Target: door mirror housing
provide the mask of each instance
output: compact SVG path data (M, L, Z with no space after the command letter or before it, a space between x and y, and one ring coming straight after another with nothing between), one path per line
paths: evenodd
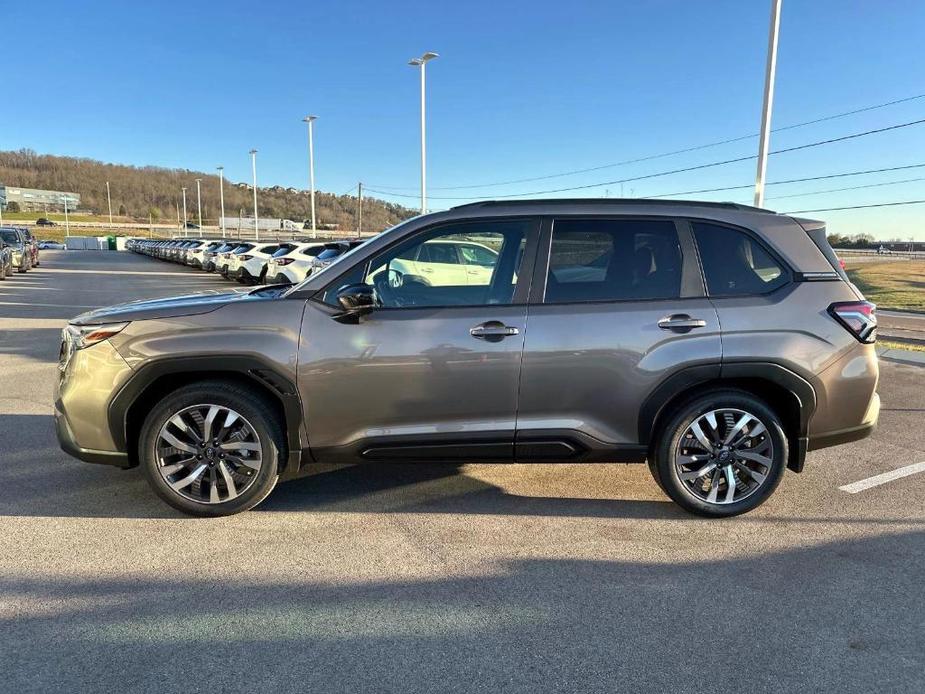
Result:
M367 314L380 305L377 293L373 286L363 283L357 283L344 286L336 292L336 297L340 306L344 309L343 313L339 314L334 318L343 322L357 322L360 316Z

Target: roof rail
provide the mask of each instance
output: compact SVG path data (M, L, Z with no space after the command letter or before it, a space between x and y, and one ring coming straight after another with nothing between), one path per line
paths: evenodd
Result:
M697 206L776 214L776 211L737 203L666 199L626 198L563 198L541 199L493 200L478 201L455 206L450 209L460 209L506 205L528 205L543 204L556 205L579 204L600 204L618 206L641 205L647 205L671 207L676 206Z

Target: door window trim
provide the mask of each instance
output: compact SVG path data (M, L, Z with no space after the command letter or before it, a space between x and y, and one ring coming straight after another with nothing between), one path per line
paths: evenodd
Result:
M690 228L681 218L659 215L578 214L545 215L542 221L539 245L540 249L536 259L532 291L529 298L530 305L564 306L582 304L618 304L645 303L701 299L706 296L703 274L696 255L696 251ZM674 298L626 298L577 300L565 302L545 303L545 297L555 220L594 220L619 222L646 221L660 221L673 223L677 234L682 259L681 268L681 278L679 296Z
M340 309L340 307L323 301L321 297L327 294L330 289L362 264L368 267L371 261L391 251L397 246L417 237L437 232L443 228L459 227L467 225L483 225L487 223L527 222L528 226L525 232L525 246L517 280L511 302L504 304L485 304L428 306L376 307L371 315L382 311L441 310L449 309L502 308L527 305L533 279L540 234L541 217L537 215L520 215L516 216L489 216L440 221L400 236L378 251L356 261L312 296L311 300L328 309Z

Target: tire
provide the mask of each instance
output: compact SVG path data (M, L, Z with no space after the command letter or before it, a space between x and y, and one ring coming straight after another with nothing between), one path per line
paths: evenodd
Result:
M17 273L23 274L27 272L29 268L26 266L26 262L24 258L20 264L20 265L17 269Z
M690 513L714 518L735 516L756 509L773 493L782 478L788 456L788 442L779 418L763 401L744 391L725 389L706 393L681 405L669 417L655 446L654 459L650 464L655 480L671 499Z
M188 515L210 517L231 515L251 509L265 499L276 485L280 467L286 456L285 440L278 416L265 398L242 386L224 381L205 381L180 388L163 399L146 417L139 439L139 459L149 486L168 504ZM205 433L206 421L215 407L210 439L219 443L206 447L195 443ZM185 448L178 448L162 437L166 436ZM178 418L186 426L186 432L175 424ZM237 415L229 426L228 411Z

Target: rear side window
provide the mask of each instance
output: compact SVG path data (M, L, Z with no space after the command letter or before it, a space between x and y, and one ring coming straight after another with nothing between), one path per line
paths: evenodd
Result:
M748 234L734 228L693 221L692 226L703 267L709 296L732 296L762 294L772 291L787 283L789 276L782 266L767 250Z
M545 297L545 303L564 303L594 301L614 301L676 298L680 296L682 255L674 222L655 220L556 220L553 230Z

